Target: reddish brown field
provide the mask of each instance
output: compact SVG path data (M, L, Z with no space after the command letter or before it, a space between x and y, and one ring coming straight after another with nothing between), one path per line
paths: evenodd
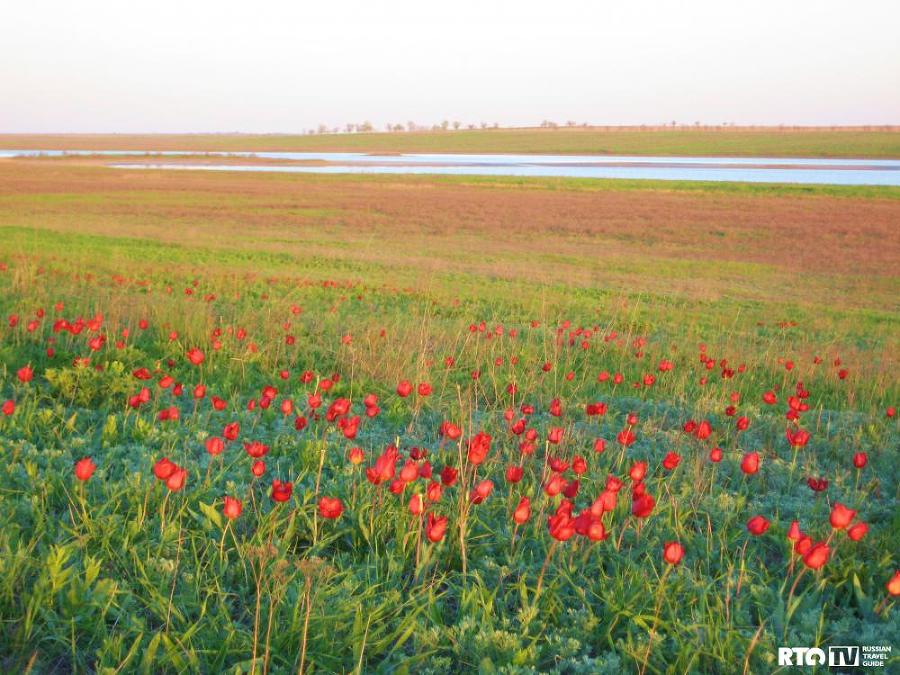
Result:
M11 160L0 163L0 220L5 224L180 242L215 240L227 248L230 238L251 236L258 247L363 260L386 258L399 265L427 266L437 270L482 271L491 267L505 276L588 282L605 274L603 261L631 261L638 273L648 261L707 264L752 263L783 275L853 275L863 260L870 278L896 277L900 258L900 199L742 194L656 189L555 190L549 182L467 184L465 180L414 176L378 178L118 170L86 165L85 161ZM810 291L798 276L798 291Z

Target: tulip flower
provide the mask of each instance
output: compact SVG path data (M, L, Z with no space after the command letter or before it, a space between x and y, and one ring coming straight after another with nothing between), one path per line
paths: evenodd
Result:
M166 480L166 485L169 490L173 492L180 491L184 486L186 481L187 473L185 469L178 467L177 466L170 476Z
M293 486L291 482L283 482L275 478L272 483L272 491L271 496L274 501L279 502L286 502L291 498Z
M859 541L864 538L868 531L868 525L864 522L858 522L847 529L848 538L854 541Z
M806 566L813 570L818 570L826 564L830 555L830 549L825 542L817 542L809 548L809 549L803 556L803 561Z
M528 521L531 515L531 509L530 500L526 497L522 497L519 502L513 514L513 520L517 525L521 525Z
M448 518L445 516L436 517L433 513L429 513L426 524L426 535L429 541L436 543L442 540L446 532L448 522Z
M178 466L165 457L156 462L153 468L154 474L158 480L165 481L174 473Z
M336 519L340 517L344 509L343 504L340 499L324 496L319 499L318 508L319 513L323 518L330 519Z
M833 507L830 516L830 523L833 528L839 530L844 529L851 523L857 512L848 508L839 502L836 502Z
M760 463L760 458L758 452L748 452L742 457L741 468L742 472L748 475L754 474L758 472Z
M896 570L892 578L886 583L886 588L888 592L891 596L900 596L900 570Z
M96 466L90 457L84 457L75 464L74 472L77 479L81 481L87 481L93 474L96 469Z
M222 438L214 436L207 438L205 445L207 452L212 456L220 455L224 449L224 442Z
M652 512L656 504L655 500L650 494L642 494L632 500L632 513L635 517L642 518L648 517Z
M205 361L205 354L198 348L195 347L188 350L186 355L188 359L193 365L198 366Z
M665 562L671 565L676 565L680 563L684 556L685 551L682 545L678 542L665 542L663 549L663 557Z
M770 525L770 522L764 517L760 515L755 515L747 523L747 529L753 536L759 536L766 532Z
M242 504L241 500L228 496L224 496L223 511L224 516L230 520L234 520L240 516L242 509Z

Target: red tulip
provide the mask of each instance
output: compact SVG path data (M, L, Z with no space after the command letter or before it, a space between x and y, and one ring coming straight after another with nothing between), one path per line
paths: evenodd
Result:
M900 596L900 570L896 570L892 578L886 583L886 588L888 592L891 596Z
M426 496L430 502L436 502L440 500L442 493L443 489L441 484L432 480L429 484L426 490Z
M406 461L400 472L399 477L404 483L409 483L417 479L419 474L418 465L411 459Z
M817 570L824 566L829 559L830 549L825 542L818 542L810 547L808 551L803 556L803 562L809 569Z
M488 497L492 491L494 486L493 482L490 480L482 480L476 485L471 494L471 500L474 504L478 504Z
M617 441L623 446L627 447L633 444L636 440L636 436L630 428L626 428L619 432L617 436Z
M548 442L554 444L558 444L561 442L563 434L563 429L559 427L551 427L548 432Z
M580 476L587 472L588 467L585 459L581 455L576 455L572 461L572 469L574 473L578 476Z
M758 472L760 463L760 458L758 452L748 452L743 457L741 464L741 470L746 474L751 475Z
M794 545L794 552L798 555L802 556L806 554L813 545L812 539L806 535L801 535L799 539L797 539Z
M795 519L791 524L787 536L788 540L797 541L802 537L802 533L799 526L799 522Z
M340 499L324 496L319 499L318 508L319 513L323 518L330 519L336 519L340 517L343 511L343 505Z
M205 354L198 348L195 347L188 350L187 355L188 360L194 365L198 366L205 361Z
M183 468L177 467L166 480L166 485L169 490L173 492L181 491L185 484L187 475L187 471Z
M586 535L590 541L596 542L605 540L609 536L602 522L598 519L592 518L587 528Z
M223 435L227 440L232 441L236 440L240 430L240 426L238 422L233 422L224 426Z
M809 477L807 480L807 484L810 489L816 492L820 492L826 490L828 486L828 480L823 478L817 478Z
M515 484L522 480L523 476L523 468L520 466L509 466L506 471L506 480L511 483Z
M723 457L723 453L722 449L718 447L715 447L710 450L709 457L710 461L714 463L720 463Z
M21 367L17 372L17 378L23 383L28 383L32 381L33 377L33 372L32 368L28 365Z
M265 472L266 468L265 464L262 460L258 460L252 463L251 470L252 474L257 477L261 477Z
M666 563L673 565L679 564L683 558L684 554L684 547L678 542L665 542L663 552L663 557Z
M434 513L429 513L426 525L426 536L432 543L436 543L442 540L446 532L448 522L448 518L445 516L435 517Z
M442 470L440 474L441 481L444 486L451 487L456 483L458 475L458 470L450 466L445 466Z
M591 506L591 513L599 518L604 512L611 512L615 509L617 500L617 492L606 488L596 499Z
M6 416L10 416L14 413L15 409L15 402L12 400L8 400L3 403L2 408L2 413Z
M396 472L396 464L399 454L397 449L392 446L388 446L384 452L377 458L374 465L366 469L366 474L367 478L372 484L376 485L393 480Z
M793 430L789 428L786 430L785 435L790 445L795 449L806 446L806 445L810 439L811 435L808 431L800 428Z
M269 451L269 446L266 445L259 441L244 442L244 449L249 456L255 459L260 459L266 455Z
M575 533L575 521L566 509L558 509L555 515L548 518L548 525L551 536L559 541L565 541L572 537Z
M760 515L756 515L747 522L747 529L753 536L759 536L766 532L770 525L770 522L764 517Z
M670 471L675 469L678 465L680 463L681 457L680 455L674 452L669 452L663 460L663 464L664 468Z
M228 496L224 496L223 512L224 516L230 520L234 520L240 516L242 509L242 502L238 499Z
M207 452L212 456L220 455L224 449L224 442L222 438L213 436L207 439L205 445Z
M411 496L408 505L408 510L412 515L417 516L423 513L425 508L423 496L417 493L412 495Z
M462 430L456 425L448 421L444 421L439 428L439 434L451 440L456 440L462 435Z
M490 450L492 437L484 432L479 432L470 439L468 446L468 458L469 462L476 466L480 465L486 458L487 454Z
M635 517L642 518L648 517L652 512L656 503L654 498L650 495L645 493L638 496L632 500L632 513Z
M513 519L516 524L521 525L529 520L531 512L530 500L526 497L522 497L513 514Z
M165 481L174 473L178 466L165 457L156 462L153 468L154 474L158 480Z
M711 424L706 420L704 420L699 423L694 433L695 437L700 440L704 440L708 438L712 433L712 429Z
M737 419L736 423L736 427L739 431L743 431L749 428L750 421L747 417L743 416Z
M830 522L833 528L839 530L844 529L851 523L857 512L848 508L839 502L836 502L833 507L830 516Z
M847 531L848 538L854 541L859 541L864 538L868 531L868 525L864 522L858 522L851 526Z
M857 469L861 469L865 467L867 463L867 454L864 452L856 452L853 457L853 464Z
M642 481L646 474L647 468L647 463L642 461L638 461L633 463L629 473L630 478L636 483Z
M398 383L396 390L396 393L401 397L405 398L409 396L412 391L412 387L411 383L407 380L403 380Z
M75 465L74 471L77 479L83 481L87 481L93 474L96 469L96 466L90 457L85 457L78 461Z
M279 502L286 502L291 498L293 486L291 482L283 482L275 478L272 483L272 491L271 496L274 501Z
M349 460L353 465L358 465L362 463L365 459L364 451L358 447L354 447L350 449L348 454Z

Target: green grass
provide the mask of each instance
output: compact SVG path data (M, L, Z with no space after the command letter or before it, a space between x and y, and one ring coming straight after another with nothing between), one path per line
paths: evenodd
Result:
M898 401L896 275L795 274L771 264L660 255L652 241L639 253L596 261L530 241L509 250L488 247L484 232L459 233L459 248L424 248L432 240L406 231L395 213L357 222L352 204L298 203L313 183L274 179L244 186L216 177L201 190L179 183L177 190L44 191L0 195L0 402L15 400L15 414L0 417L0 666L3 672L298 672L378 672L457 673L774 672L778 646L900 644L900 613L884 587L900 563L899 423L885 412ZM366 481L365 470L390 443L425 449L435 477L446 464L461 468L460 480L427 509L450 519L444 539L429 543L407 505L429 482L419 478L397 496ZM594 544L579 535L555 545L545 521L562 500L542 491L549 455L587 460L574 511L589 507L612 473L626 480L615 510L602 518L610 538ZM820 571L806 571L785 537L793 518L816 540L830 539L834 555ZM812 433L808 446L793 452L785 438L787 401L800 380L809 394L799 425ZM639 528L631 514L629 467L647 460L646 489L658 502ZM851 506L871 529L859 543L831 530L828 513L835 500ZM538 434L533 454L523 456L503 412L534 404L528 423ZM356 439L347 439L323 413L340 396L363 418ZM153 464L164 455L189 471L184 490L171 492L152 475ZM466 462L465 440L481 429L494 437L486 461L476 468ZM205 440L237 420L241 435L216 458L205 452ZM268 444L265 476L254 479L243 441ZM341 374L315 417L306 400L319 380ZM801 281L847 296L848 302L823 303L795 290ZM324 520L316 510L320 496L339 497L346 508L338 520ZM417 261L446 254L486 260L426 270ZM637 414L636 442L626 449L615 440L629 413ZM294 482L293 498L280 505L270 499L272 478ZM682 430L687 419L711 421L712 436L702 442ZM400 379L432 384L430 396L397 396ZM532 497L532 518L517 528L511 514L523 494ZM673 568L661 556L665 541L682 542L686 558ZM482 504L469 505L469 488L489 477L495 488ZM241 498L244 512L231 524L221 515L224 495ZM99 467L87 483L76 480L72 465L88 455ZM53 323L99 316L103 321L74 335ZM773 522L766 534L752 538L744 525L756 513ZM748 450L762 455L760 472L747 477L738 466ZM370 235L377 257L340 255ZM268 384L278 389L271 407L247 409ZM441 440L437 430L444 420L462 427L460 441ZM376 393L381 413L366 418L362 399ZM151 401L135 410L127 400L147 385ZM191 346L204 349L205 362L195 367L184 356ZM606 415L588 418L584 404L607 402ZM166 374L185 386L181 397L159 383ZM546 443L550 427L565 428L562 444ZM660 466L669 451L682 456L673 472ZM830 481L822 494L806 486L808 476ZM598 382L599 372L623 373L624 383ZM509 465L523 466L522 482L506 482ZM365 450L363 466L347 461L354 445ZM706 459L714 444L725 451L720 465ZM161 422L159 412L175 406L180 419ZM16 376L27 363L35 370L28 384ZM850 459L867 452L868 465L857 471ZM343 182L350 191L387 183ZM778 405L766 406L760 396L777 390ZM229 402L224 412L211 407L213 394ZM99 334L108 338L95 352L87 341ZM580 284L568 279L579 268L590 272ZM207 397L195 402L192 391L202 381ZM760 195L733 194L735 207ZM549 414L554 397L561 400L562 416ZM152 373L146 382L131 374L143 366ZM594 453L594 439L607 439L606 452ZM542 266L562 269L559 275L538 276ZM297 413L310 421L301 432L293 424ZM735 427L741 415L751 420L746 432ZM714 367L701 363L701 342ZM654 384L632 387L652 373ZM286 398L297 412L281 413Z
M545 130L533 128L434 132L303 135L122 135L0 135L0 149L111 149L227 151L298 151L500 153L647 155L895 158L900 157L900 131L893 127L888 130L805 128L799 130L770 127L748 129L704 128L678 129L601 128Z

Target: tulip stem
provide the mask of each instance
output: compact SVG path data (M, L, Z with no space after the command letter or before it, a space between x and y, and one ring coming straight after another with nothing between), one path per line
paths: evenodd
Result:
M308 630L311 611L311 594L312 580L311 576L307 576L305 582L304 598L305 602L305 612L303 630L301 642L301 650L297 674L300 675L304 672L304 667L306 655Z
M639 672L642 675L646 670L651 652L652 648L652 642L655 632L662 600L664 585L669 573L674 567L670 565L665 568L659 583L656 594L653 622L648 635L648 643L642 666Z
M222 536L220 542L220 562L224 560L224 543L230 524L230 520L227 520L225 526L223 529Z
M320 458L316 480L315 493L315 497L314 501L318 501L320 488L321 479L325 457L326 443L322 438L320 449ZM314 510L313 531L313 546L316 545L318 537L318 510Z
M549 549L538 578L533 604L536 604L540 596L544 577L548 567L549 563L559 541L554 539Z
M787 636L788 624L790 619L791 613L790 607L792 598L800 579L801 579L807 568L804 566L797 575L791 587L787 597L785 616L784 635L785 639Z

